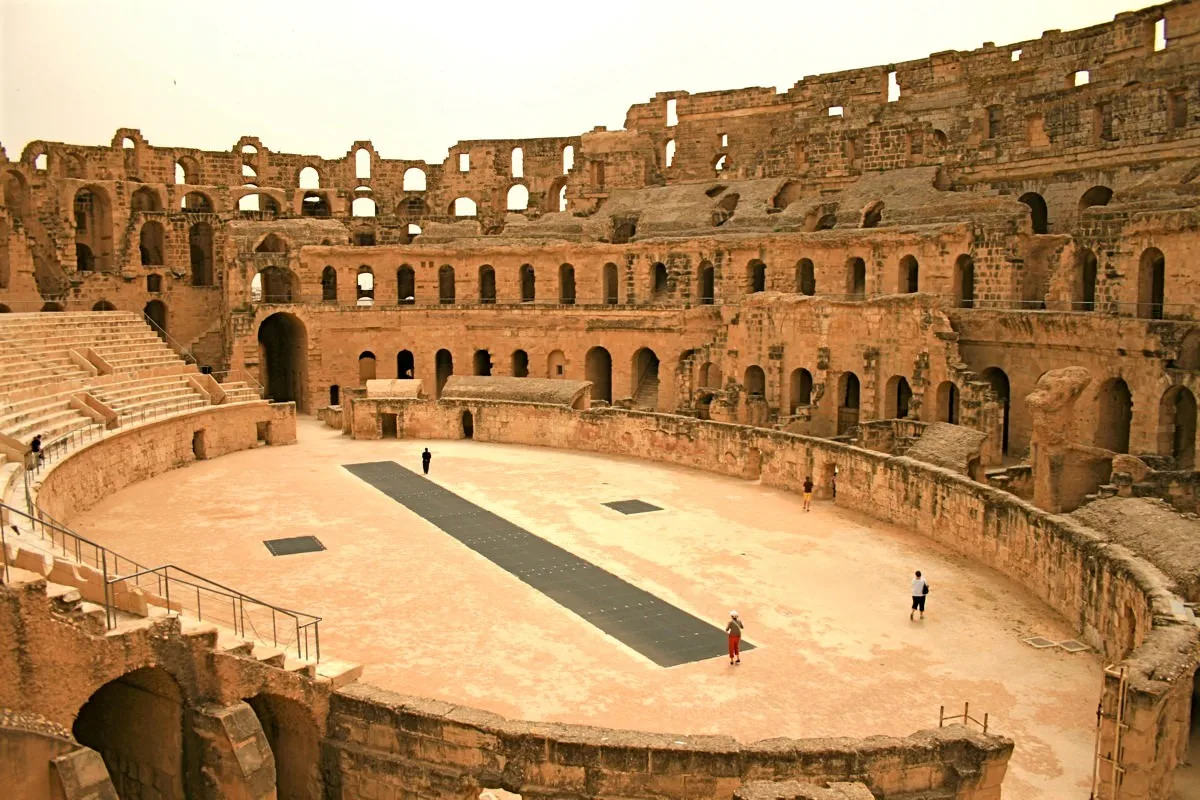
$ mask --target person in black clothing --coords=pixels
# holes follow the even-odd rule
[[[36,434],[31,441],[31,451],[35,464],[40,466],[44,459],[44,455],[42,451],[42,434]]]
[[[806,476],[803,486],[803,511],[811,511],[811,504],[814,485],[811,476]]]
[[[422,454],[422,461],[423,473],[427,475],[429,472],[432,455],[428,448],[425,448]]]

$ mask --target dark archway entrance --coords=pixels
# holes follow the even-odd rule
[[[158,300],[153,300],[146,304],[144,308],[144,315],[151,323],[160,337],[166,333],[168,319],[167,308],[163,302]]]
[[[528,353],[522,349],[518,349],[513,352],[511,359],[512,376],[517,377],[528,377],[528,370],[529,360]]]
[[[609,351],[603,347],[596,347],[590,348],[586,355],[585,366],[585,379],[592,382],[591,393],[591,398],[593,402],[599,401],[612,402],[611,380],[612,376],[612,360]]]
[[[492,373],[492,360],[489,351],[482,349],[475,352],[473,358],[473,374],[476,376],[490,376]]]
[[[440,398],[443,389],[448,378],[453,374],[453,357],[449,350],[441,349],[437,351],[435,358],[436,374],[435,398]]]
[[[959,416],[959,392],[957,387],[952,381],[944,381],[939,386],[937,392],[937,420],[953,424],[958,424]]]
[[[268,397],[277,402],[296,402],[298,412],[307,413],[305,396],[307,357],[307,338],[305,326],[301,320],[292,314],[281,312],[267,317],[260,326],[258,334],[260,363],[260,376]]]
[[[1095,438],[1096,446],[1118,453],[1129,453],[1132,410],[1132,397],[1128,386],[1123,379],[1115,378],[1104,383],[1097,392],[1098,410],[1098,425]]]
[[[118,796],[125,798],[154,797],[166,800],[182,800],[186,797],[184,785],[185,746],[182,692],[173,677],[160,667],[146,667],[124,675],[100,687],[81,708],[71,730],[77,741],[101,753]]]
[[[654,351],[648,348],[642,348],[635,353],[632,360],[632,372],[631,391],[635,408],[652,409],[657,408],[659,383],[659,360]]]
[[[397,367],[397,377],[401,379],[410,379],[415,377],[415,362],[413,353],[408,350],[402,350],[397,353],[396,361]]]
[[[837,435],[843,435],[858,425],[860,410],[860,382],[856,374],[848,372],[842,375],[839,381]]]
[[[298,702],[285,697],[269,694],[259,694],[246,701],[257,715],[275,760],[277,797],[281,800],[316,800],[322,796],[320,773],[320,752],[317,728],[310,712]]]
[[[474,421],[472,413],[469,411],[463,411],[461,421],[463,439],[472,439],[474,432]]]
[[[1160,404],[1159,441],[1159,454],[1174,457],[1176,469],[1192,469],[1195,462],[1195,449],[1197,413],[1196,400],[1191,391],[1185,387],[1174,387],[1164,394]]]
[[[1002,369],[995,367],[984,370],[980,377],[989,383],[998,400],[1002,406],[1002,433],[1001,450],[1002,454],[1007,455],[1009,451],[1010,405],[1010,386],[1008,377]]]

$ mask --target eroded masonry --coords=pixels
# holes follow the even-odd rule
[[[0,151],[0,313],[1,356],[6,498],[46,524],[23,480],[28,435],[49,425],[65,436],[86,422],[107,431],[95,440],[67,441],[63,459],[35,482],[39,508],[64,519],[115,489],[190,460],[295,439],[294,412],[320,415],[353,436],[472,437],[642,456],[798,488],[807,473],[840,478],[837,503],[913,527],[1021,583],[1079,627],[1081,638],[1111,661],[1100,698],[1096,798],[1171,798],[1176,778],[1200,752],[1197,604],[1200,597],[1200,472],[1196,471],[1200,341],[1200,3],[1177,0],[1078,31],[803,79],[784,91],[663,92],[628,109],[624,129],[538,139],[458,141],[441,164],[384,157],[365,139],[337,160],[277,152],[248,135],[223,153],[152,144],[130,127],[101,147],[34,141],[15,159]],[[23,760],[54,765],[27,779],[31,796],[222,797],[470,798],[489,785],[535,797],[999,798],[1011,741],[956,727],[899,740],[740,743],[541,726],[350,684],[354,669],[318,668],[308,649],[253,658],[168,613],[184,601],[128,590],[81,550],[37,555],[9,542],[6,551],[29,580],[4,591],[0,641],[19,643],[0,663],[0,730]],[[124,702],[179,736],[143,741],[115,721]],[[117,610],[154,622],[115,635]],[[414,379],[380,395],[364,388],[370,379]],[[107,628],[83,602],[104,605]]]

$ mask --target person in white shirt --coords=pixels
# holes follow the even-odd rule
[[[922,577],[922,573],[918,570],[912,583],[912,611],[910,611],[910,620],[912,620],[915,612],[920,611],[920,619],[924,618],[926,596],[929,591],[929,586],[926,580]]]

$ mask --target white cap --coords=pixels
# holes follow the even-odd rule
[[[730,612],[730,616],[733,617],[737,617],[739,613],[735,610],[731,610]]]

